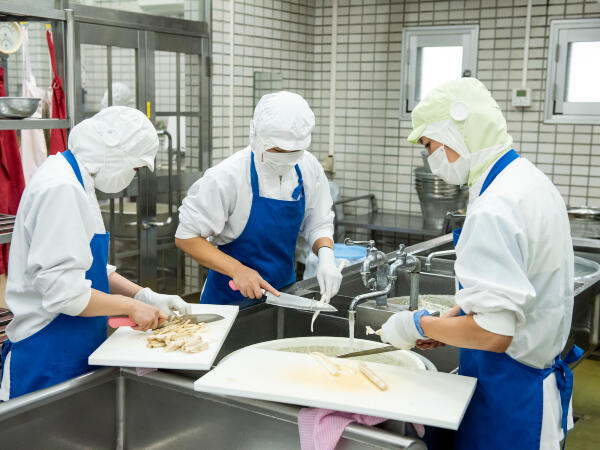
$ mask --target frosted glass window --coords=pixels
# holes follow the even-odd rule
[[[548,123],[593,124],[600,124],[600,18],[594,19],[580,19],[552,20],[550,28],[550,35],[548,52],[546,90],[544,113],[544,121]]]
[[[600,102],[600,42],[572,42],[569,46],[568,79],[567,96],[566,100],[569,102]]]
[[[432,26],[404,27],[402,37],[400,104],[400,119],[405,120],[410,120],[412,112],[419,102],[433,89],[446,82],[464,77],[477,77],[477,71],[478,25],[454,25],[450,26]]]
[[[424,98],[431,90],[448,81],[459,79],[462,74],[463,46],[453,46],[451,47],[424,47],[420,48],[420,72],[418,82],[418,100]]]

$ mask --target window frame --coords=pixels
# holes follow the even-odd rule
[[[401,65],[402,77],[400,89],[400,120],[410,120],[411,112],[418,102],[416,98],[418,90],[418,74],[419,66],[417,62],[420,47],[463,46],[463,52],[462,67],[461,72],[464,76],[466,70],[470,71],[470,76],[475,77],[477,72],[478,43],[479,29],[479,24],[468,24],[466,25],[429,26],[404,27],[402,37],[402,61]]]
[[[600,124],[600,102],[568,102],[564,100],[568,84],[567,79],[569,44],[573,42],[581,42],[600,41],[600,18],[582,19],[556,20],[551,22],[547,62],[546,91],[545,95],[544,118],[544,123],[569,124]]]

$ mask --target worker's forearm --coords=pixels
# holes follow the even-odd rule
[[[334,247],[334,243],[332,239],[325,237],[323,237],[316,239],[312,247],[312,250],[317,256],[319,248],[324,247],[328,247],[332,249],[332,251]]]
[[[215,246],[202,237],[187,239],[175,239],[176,246],[203,266],[233,278],[234,270],[242,264],[239,261],[222,252]]]
[[[86,317],[112,315],[129,315],[133,306],[135,300],[121,295],[110,295],[95,289],[91,289],[92,293],[88,305],[79,315]]]
[[[512,341],[512,337],[497,334],[486,330],[478,325],[471,315],[457,317],[443,317],[423,316],[421,319],[421,326],[425,335],[431,339],[450,345],[458,347],[476,349],[502,353],[506,350]]]
[[[108,278],[109,282],[110,290],[111,294],[115,294],[130,297],[134,297],[142,288],[142,287],[134,283],[114,271]]]

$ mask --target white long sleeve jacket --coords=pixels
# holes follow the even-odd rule
[[[79,164],[85,188],[84,192],[71,167],[62,155],[58,154],[48,158],[38,169],[23,192],[15,223],[10,251],[6,293],[6,304],[15,316],[7,328],[7,335],[12,342],[17,342],[30,336],[47,325],[59,314],[78,315],[87,307],[91,294],[91,282],[85,279],[85,274],[92,264],[92,255],[89,245],[94,233],[106,233],[94,191],[93,181],[83,165]],[[116,267],[108,265],[106,270],[109,275]]]
[[[180,223],[176,233],[176,238],[185,239],[199,237],[212,238],[215,245],[223,245],[231,242],[241,235],[249,218],[252,201],[252,192],[250,176],[250,166],[251,148],[246,147],[210,169],[198,180],[190,188],[179,210]],[[311,246],[316,239],[323,237],[333,238],[333,220],[332,201],[327,179],[320,164],[312,154],[305,152],[299,164],[302,175],[306,200],[305,216],[299,232]],[[296,172],[293,168],[281,178],[258,161],[255,155],[255,165],[258,177],[260,194],[263,197],[285,200],[292,200],[292,193],[299,183]]]

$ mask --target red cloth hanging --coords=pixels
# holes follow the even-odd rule
[[[62,82],[62,80],[57,73],[53,37],[50,30],[46,30],[46,34],[49,52],[53,71],[52,92],[52,109],[51,118],[66,119],[66,112],[65,97]],[[49,154],[52,155],[67,149],[66,129],[52,129],[50,135]]]
[[[0,214],[7,214],[16,215],[20,199],[25,186],[21,160],[16,132],[15,130],[0,130]],[[8,265],[9,244],[4,244],[0,246],[0,274],[6,273]],[[4,80],[4,69],[0,66],[0,97],[6,96]]]

